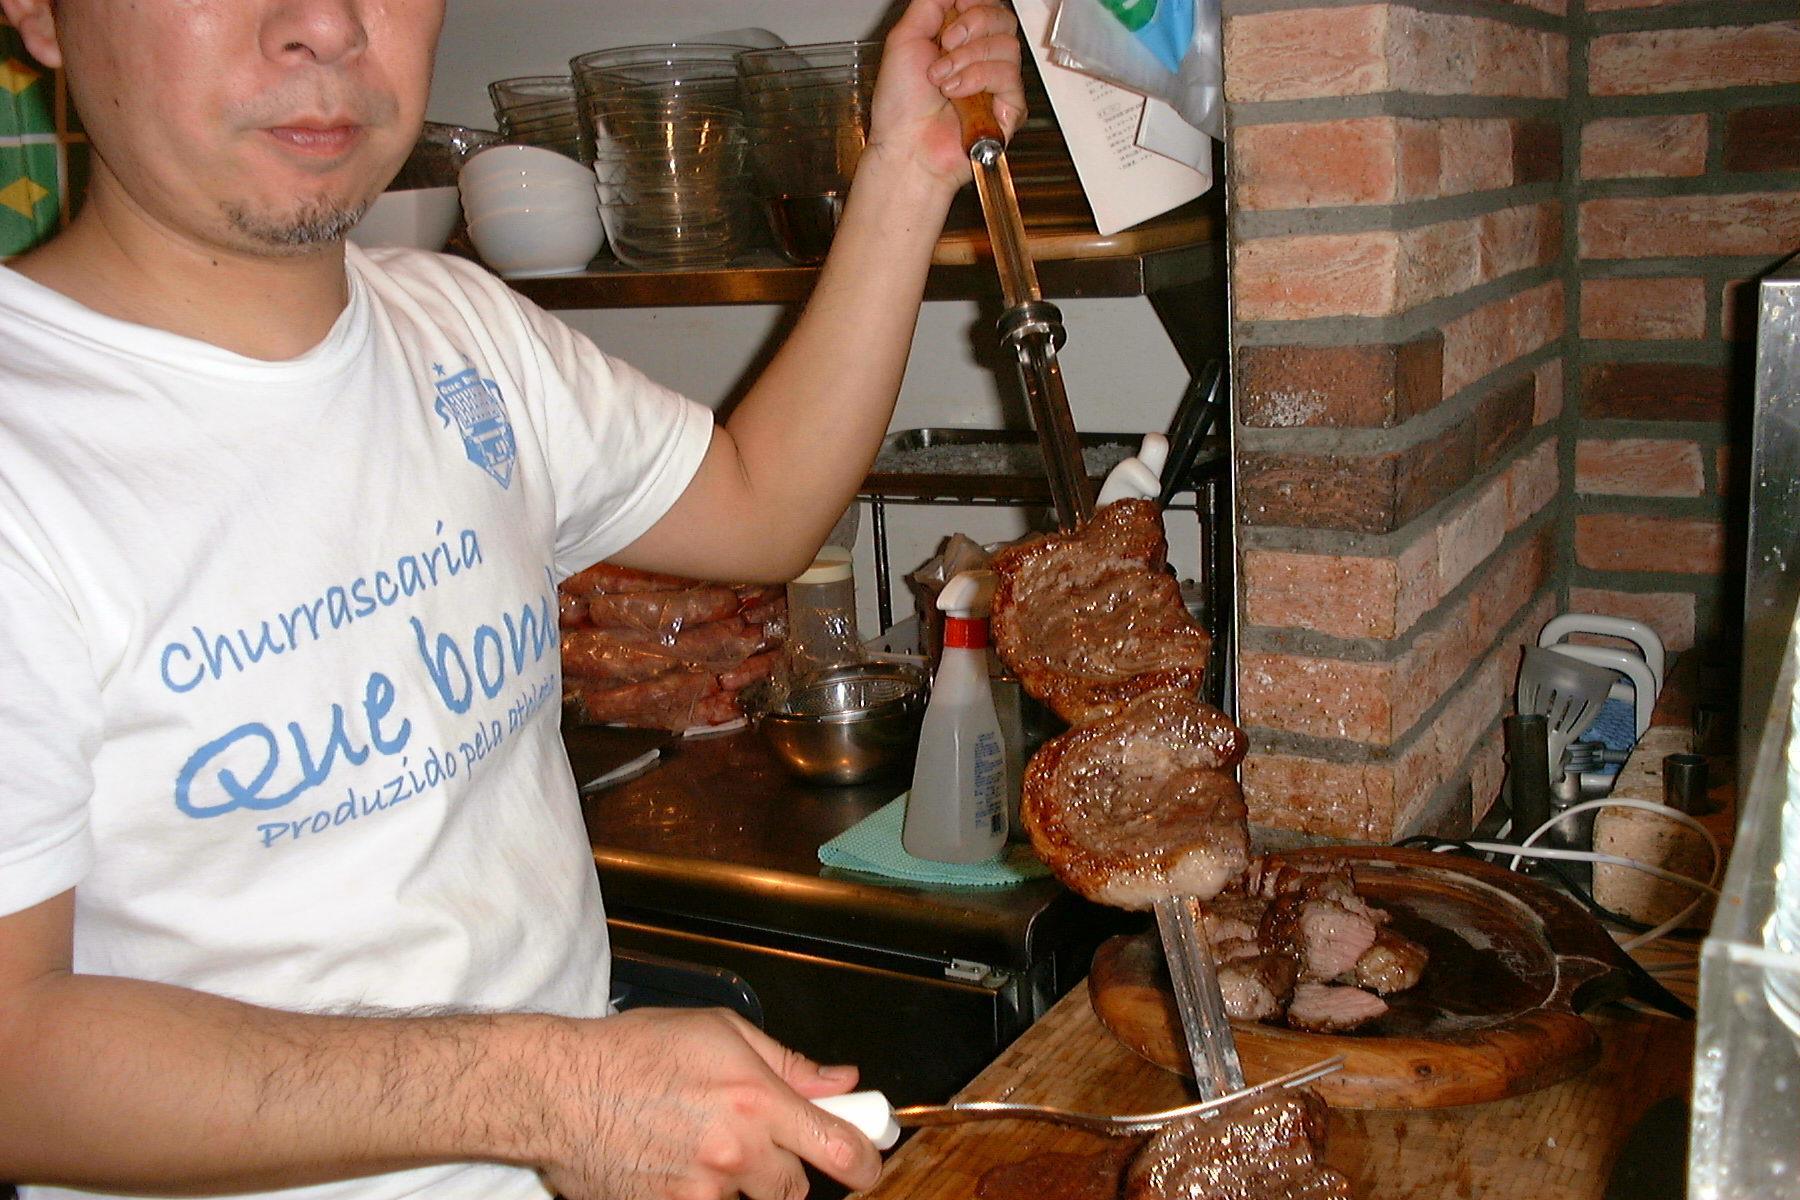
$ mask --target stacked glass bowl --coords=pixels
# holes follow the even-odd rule
[[[809,264],[824,258],[858,160],[867,142],[871,103],[882,45],[879,41],[852,41],[746,51],[736,57],[756,198],[781,251],[792,260]]]
[[[622,47],[586,53],[570,60],[581,124],[598,185],[600,210],[613,251],[623,263],[646,270],[723,266],[758,241],[736,60],[743,46],[712,43],[673,43]]]
[[[496,80],[489,84],[488,89],[502,136],[509,142],[537,146],[587,161],[577,109],[574,81],[566,76],[523,76]]]

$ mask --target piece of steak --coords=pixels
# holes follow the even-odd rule
[[[1260,897],[1241,895],[1234,890],[1221,893],[1203,907],[1202,914],[1203,927],[1207,942],[1216,948],[1220,942],[1233,939],[1256,939],[1267,904]]]
[[[1123,1200],[1287,1200],[1291,1197],[1350,1200],[1349,1183],[1341,1174],[1322,1165],[1327,1117],[1325,1106],[1312,1092],[1291,1090],[1242,1100],[1210,1115],[1174,1122],[1153,1134],[1127,1170]]]
[[[1186,612],[1176,579],[1164,570],[1167,548],[1158,505],[1143,499],[1124,499],[1104,507],[1076,531],[1043,536],[1003,550],[992,563],[997,579],[991,622],[996,650],[1029,692],[1074,726],[1113,714],[1137,696],[1153,692],[1197,692],[1210,657],[1211,637]]]
[[[1333,980],[1353,970],[1358,959],[1374,944],[1378,923],[1376,915],[1355,891],[1352,872],[1342,865],[1294,865],[1269,855],[1246,872],[1246,886],[1268,901],[1257,938],[1266,950],[1293,953],[1300,964],[1302,981]]]
[[[1115,716],[1075,728],[1044,744],[1031,759],[1024,779],[1021,820],[1038,854],[1068,887],[1097,902],[1141,911],[1165,896],[1190,895],[1209,900],[1241,873],[1248,863],[1247,814],[1238,784],[1223,772],[1241,757],[1245,738],[1223,713],[1186,694],[1151,694],[1136,699]]]
[[[1290,955],[1279,953],[1253,952],[1228,958],[1218,957],[1216,974],[1228,1017],[1241,1020],[1266,1020],[1280,1016],[1294,991],[1299,975],[1298,962]],[[1215,953],[1232,950],[1247,945],[1254,951],[1254,943],[1226,942]]]
[[[1390,929],[1379,928],[1373,945],[1355,962],[1350,981],[1361,987],[1386,995],[1412,988],[1419,982],[1430,954],[1425,947]]]
[[[1333,1033],[1350,1030],[1382,1016],[1389,1010],[1386,1002],[1372,993],[1353,986],[1302,981],[1295,989],[1286,1014],[1288,1025],[1308,1031]]]
[[[1376,927],[1368,916],[1335,899],[1317,898],[1299,890],[1282,894],[1270,903],[1257,938],[1266,950],[1293,954],[1300,966],[1300,979],[1307,981],[1332,980],[1354,969],[1359,959],[1376,943]]]

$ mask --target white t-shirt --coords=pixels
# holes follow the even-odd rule
[[[336,1011],[433,1006],[598,1015],[607,1009],[609,963],[598,885],[558,727],[560,680],[555,582],[629,544],[668,510],[695,473],[710,437],[711,415],[607,356],[473,266],[450,257],[348,248],[350,303],[323,342],[295,360],[268,363],[104,316],[0,267],[0,914],[76,887],[75,969],[168,982],[284,1009]],[[476,1166],[431,1168],[281,1194],[313,1197],[542,1196],[533,1172]]]

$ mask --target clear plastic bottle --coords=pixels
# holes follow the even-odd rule
[[[787,585],[789,631],[787,645],[788,670],[797,679],[821,670],[857,663],[864,658],[858,635],[853,569],[850,550],[838,546],[824,546],[810,567]]]
[[[901,844],[910,855],[934,861],[969,864],[991,858],[1003,850],[1008,830],[1006,749],[988,674],[988,604],[995,588],[992,572],[976,571],[959,574],[940,593],[937,606],[946,614],[944,648],[922,725],[911,790],[905,810]]]

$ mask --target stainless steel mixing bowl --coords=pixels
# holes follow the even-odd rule
[[[866,663],[823,672],[792,689],[784,701],[758,718],[758,727],[782,764],[799,779],[816,784],[849,785],[902,774],[910,771],[926,699],[923,672],[906,664]]]

